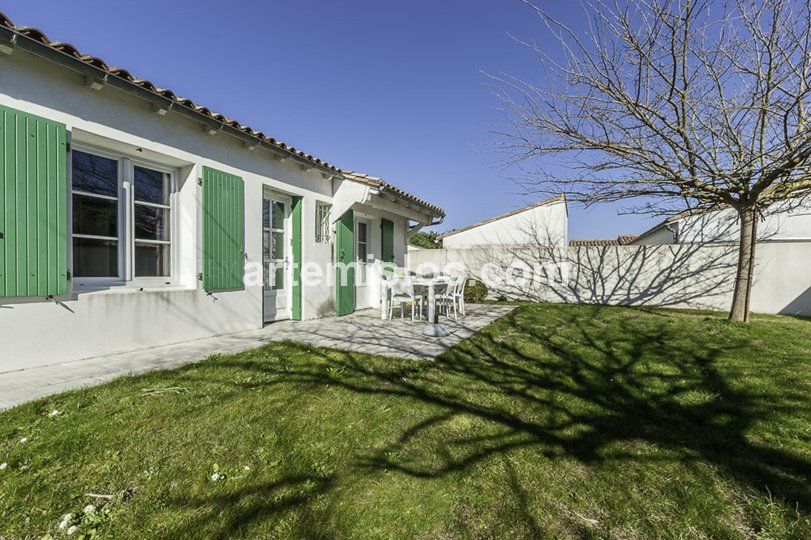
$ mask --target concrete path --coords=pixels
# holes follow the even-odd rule
[[[126,374],[136,374],[159,369],[169,369],[204,359],[214,354],[233,354],[263,345],[270,341],[291,340],[312,345],[379,355],[417,359],[430,359],[512,310],[513,306],[493,305],[469,305],[466,316],[457,322],[443,318],[443,323],[452,334],[444,338],[431,338],[421,334],[425,321],[412,323],[408,320],[382,321],[377,310],[363,310],[347,316],[298,322],[286,321],[270,324],[259,330],[219,336],[164,346],[36,368],[0,373],[0,410],[38,398],[68,390],[100,384]]]

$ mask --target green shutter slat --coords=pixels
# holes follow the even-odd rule
[[[240,289],[244,287],[243,279],[244,275],[244,182],[240,177],[207,167],[203,167],[203,288],[209,290]]]
[[[292,303],[291,318],[294,320],[302,320],[302,289],[301,276],[302,254],[302,205],[303,207],[302,197],[293,197],[291,216],[292,225],[292,252],[293,268]]]
[[[350,209],[339,218],[336,224],[336,261],[345,265],[353,263],[355,258],[354,223],[354,211]],[[349,266],[347,272],[346,284],[342,286],[342,270],[340,266],[336,266],[336,315],[345,315],[354,312],[354,302],[355,284],[353,267]]]
[[[65,295],[67,288],[67,189],[66,128],[63,124],[0,105],[0,297],[11,297]]]

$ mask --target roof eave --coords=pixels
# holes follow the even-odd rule
[[[390,185],[384,182],[376,188],[381,195],[385,194],[403,203],[408,207],[420,213],[424,213],[432,217],[445,217],[445,211],[439,208],[435,208],[400,193]]]
[[[341,177],[341,173],[331,168],[302,157],[293,152],[269,143],[260,137],[252,135],[221,120],[214,118],[165,96],[155,93],[132,82],[36,40],[12,29],[0,25],[0,41],[10,45],[14,48],[19,48],[72,70],[88,78],[119,89],[143,100],[163,107],[198,122],[219,132],[223,132],[255,146],[267,149],[282,159],[288,159],[307,169],[317,169],[327,177]]]

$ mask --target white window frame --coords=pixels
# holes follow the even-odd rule
[[[368,264],[370,255],[371,233],[371,221],[365,218],[355,218],[355,225],[354,235],[355,245],[355,260],[357,268],[357,274],[358,283],[366,284],[368,273]],[[361,260],[358,256],[360,252],[359,245],[364,243],[366,255],[365,260]],[[359,233],[361,223],[365,226],[365,238],[363,242],[360,241],[360,237]]]
[[[179,260],[177,213],[179,192],[177,169],[170,167],[129,154],[72,141],[69,158],[68,177],[69,190],[68,219],[70,239],[68,253],[69,265],[71,272],[71,282],[74,292],[90,291],[118,287],[167,287],[176,285],[178,273],[177,265]],[[76,276],[73,267],[73,237],[93,237],[89,235],[73,235],[73,151],[79,151],[118,161],[118,275],[111,277],[88,277]],[[154,277],[134,277],[134,256],[135,238],[134,215],[135,199],[133,186],[135,166],[152,169],[169,175],[170,188],[169,201],[170,275]]]
[[[328,203],[320,201],[315,201],[315,242],[321,244],[330,244],[331,240],[331,229],[329,219],[331,205]],[[321,220],[319,220],[319,210],[323,208],[324,213]]]

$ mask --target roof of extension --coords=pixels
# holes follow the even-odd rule
[[[512,216],[519,214],[525,211],[559,202],[566,202],[565,196],[561,194],[529,205],[500,215],[488,219],[477,223],[460,228],[451,230],[437,237],[440,239],[445,238],[462,232]]]
[[[387,182],[381,178],[358,172],[342,170],[341,172],[346,179],[373,187],[382,192],[392,192],[395,196],[409,201],[419,206],[426,208],[436,215],[440,216],[444,216],[445,212],[442,208],[417,197]]]

